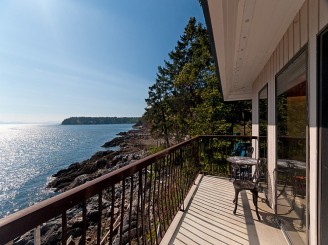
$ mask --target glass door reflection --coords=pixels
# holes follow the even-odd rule
[[[306,244],[307,239],[306,234],[306,162],[306,128],[308,123],[307,116],[307,93],[306,70],[306,53],[305,51],[295,59],[282,73],[277,76],[276,85],[276,92],[277,96],[276,101],[277,131],[277,167],[276,171],[277,191],[277,205],[276,210],[284,230],[291,241],[296,244]]]

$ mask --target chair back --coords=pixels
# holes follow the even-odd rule
[[[257,161],[257,163],[255,171],[253,176],[252,179],[255,180],[255,181],[257,185],[260,181],[262,176],[264,176],[266,171],[266,158],[259,158]]]

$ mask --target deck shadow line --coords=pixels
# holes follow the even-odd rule
[[[232,232],[231,233],[231,229],[225,229],[216,225],[210,224],[211,226],[216,227],[221,230],[225,231],[225,232],[230,234],[235,237],[237,237],[241,240],[244,240],[246,243],[247,241],[248,240],[243,237]],[[232,238],[230,235],[229,237],[220,233],[219,235],[235,242],[238,243],[238,241],[232,239]],[[193,220],[190,220],[189,222],[192,222],[201,226],[202,224],[197,222]],[[185,223],[197,229],[195,226],[189,223],[188,222],[188,219]],[[210,231],[216,233],[216,231],[210,228],[206,228]],[[213,237],[213,236],[203,231],[201,231],[201,232],[206,234],[211,237]],[[203,220],[202,221],[206,223],[207,223],[207,221]],[[242,233],[240,232],[238,231],[238,233]],[[186,229],[185,227],[184,229]],[[247,235],[246,233],[245,235]],[[216,237],[215,239],[217,239]]]
[[[243,208],[244,214],[248,235],[250,244],[255,245],[260,245],[258,236],[255,225],[254,219],[253,219],[250,207],[249,201],[247,197],[247,193],[244,191],[240,192],[240,193],[243,205],[242,204]]]

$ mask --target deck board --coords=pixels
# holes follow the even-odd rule
[[[172,244],[176,245],[185,244],[191,245],[196,244],[206,245],[204,244],[281,244],[279,245],[287,244],[282,232],[277,226],[273,220],[274,216],[272,211],[267,205],[259,199],[259,213],[262,219],[261,223],[257,220],[252,200],[252,195],[244,191],[241,192],[239,198],[239,204],[236,215],[233,214],[234,205],[232,202],[234,195],[234,191],[232,183],[229,179],[211,176],[202,176],[202,177],[191,195],[190,201],[185,211],[180,213],[180,218],[172,223],[171,228],[175,231],[164,238],[160,244]],[[263,197],[262,192],[259,196]]]

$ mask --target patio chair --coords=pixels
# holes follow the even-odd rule
[[[238,179],[234,180],[233,184],[235,192],[235,197],[233,201],[235,205],[235,207],[233,213],[236,214],[237,207],[238,203],[238,196],[240,191],[244,190],[248,190],[252,192],[253,196],[253,201],[258,219],[259,221],[261,220],[258,211],[258,193],[260,188],[259,183],[261,178],[265,173],[265,169],[266,159],[264,158],[260,158],[257,163],[255,171],[253,176],[250,180],[246,179]]]
[[[231,174],[230,179],[239,177],[241,179],[250,178],[251,176],[251,168],[250,168],[246,166],[240,166],[232,164],[230,164],[230,172]],[[252,156],[254,149],[249,143],[238,142],[235,147],[235,148],[232,153],[232,156],[253,157]]]
[[[240,179],[251,179],[252,177],[252,168],[249,166],[240,166]],[[248,157],[252,157],[252,156],[254,149],[252,146],[248,146],[247,148],[246,146],[245,156]]]

